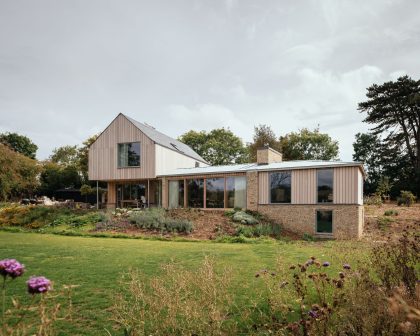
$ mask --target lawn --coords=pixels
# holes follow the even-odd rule
[[[31,233],[16,233],[0,232],[0,259],[15,258],[25,264],[27,269],[26,275],[16,280],[10,291],[17,297],[25,298],[24,283],[29,275],[43,275],[54,281],[56,289],[65,284],[78,285],[73,295],[75,313],[73,321],[59,321],[60,335],[104,335],[106,327],[112,334],[121,335],[111,321],[109,308],[112,304],[114,293],[118,288],[121,275],[130,268],[137,268],[149,276],[159,274],[161,264],[169,261],[173,258],[189,268],[195,268],[206,255],[214,257],[218,265],[231,267],[233,276],[233,286],[238,302],[245,302],[253,293],[253,287],[260,285],[254,274],[263,268],[272,269],[280,257],[285,268],[293,263],[306,261],[312,255],[332,263],[331,272],[338,270],[343,261],[354,262],[355,258],[364,254],[366,244],[357,242],[279,242],[252,244],[235,244],[204,242],[187,242],[155,241],[132,239],[73,237]]]

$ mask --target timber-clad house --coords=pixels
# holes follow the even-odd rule
[[[199,155],[188,146],[181,142],[159,132],[151,126],[138,122],[120,113],[99,136],[89,149],[89,179],[107,182],[107,208],[120,207],[160,206],[166,208],[190,208],[213,209],[243,208],[263,213],[288,229],[303,233],[336,238],[360,238],[363,228],[363,183],[364,175],[363,164],[356,162],[326,161],[282,161],[282,154],[268,147],[258,149],[256,163],[236,164],[225,166],[211,166]]]

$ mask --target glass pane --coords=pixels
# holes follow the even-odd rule
[[[236,177],[230,177],[226,178],[227,205],[228,208],[246,208],[246,176],[238,176]]]
[[[276,172],[274,173],[270,173],[270,203],[291,203],[291,172]]]
[[[169,181],[169,208],[179,208],[184,207],[184,181]]]
[[[209,178],[211,179],[206,179],[206,207],[209,208],[224,208],[224,187],[225,179],[223,178]]]
[[[140,145],[139,141],[134,143],[130,143],[118,144],[118,167],[125,167],[140,166]]]
[[[317,232],[320,233],[332,233],[332,211],[328,210],[318,210],[317,213]]]
[[[317,171],[317,183],[318,199],[318,203],[325,203],[325,202],[329,203],[333,202],[333,170],[331,169],[320,169],[318,170]]]
[[[188,191],[187,195],[188,207],[195,208],[203,208],[204,206],[204,180],[202,179],[190,179],[192,180],[188,180]]]

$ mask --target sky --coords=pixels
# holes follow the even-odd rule
[[[420,76],[420,1],[380,0],[266,0],[135,0],[80,0],[64,1],[0,0],[0,132],[15,132],[28,136],[38,145],[37,159],[46,159],[55,147],[66,145],[79,145],[90,136],[101,131],[121,112],[141,122],[145,122],[169,136],[176,137],[191,129],[200,130],[228,127],[246,143],[252,140],[254,125],[269,124],[278,137],[305,127],[312,129],[318,127],[340,143],[340,159],[347,161],[352,159],[354,137],[357,132],[367,132],[370,126],[363,123],[364,115],[357,111],[358,103],[366,99],[366,88],[375,83],[382,83],[406,74],[417,80]]]

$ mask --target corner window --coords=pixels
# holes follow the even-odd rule
[[[318,170],[317,171],[317,202],[320,203],[332,203],[333,201],[333,169],[320,169]]]
[[[291,172],[274,172],[270,174],[270,203],[291,203]]]
[[[134,142],[132,143],[126,143],[118,144],[118,166],[119,168],[126,167],[139,167],[140,165],[140,142]]]
[[[316,216],[316,232],[319,233],[332,233],[332,219],[333,215],[332,214],[332,210],[318,210]]]

